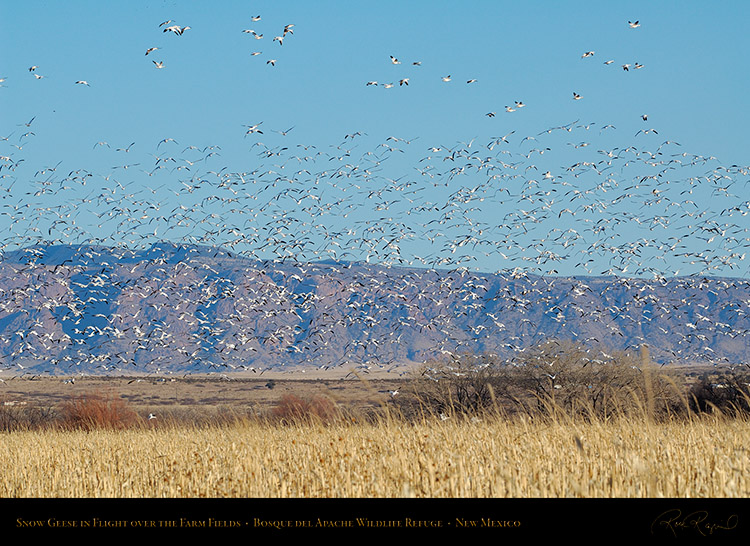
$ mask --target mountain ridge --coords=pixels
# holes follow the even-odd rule
[[[578,341],[594,351],[633,350],[646,343],[655,362],[742,362],[750,347],[750,280],[727,277],[692,276],[650,279],[595,276],[554,277],[525,274],[521,271],[486,273],[454,269],[443,270],[330,260],[307,263],[249,258],[219,247],[160,243],[141,249],[95,245],[37,245],[5,253],[0,261],[0,362],[5,369],[50,374],[192,373],[247,370],[330,369],[349,364],[386,370],[398,364],[417,364],[469,352],[494,354],[503,360],[551,338]]]

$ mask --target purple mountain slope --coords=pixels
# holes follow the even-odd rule
[[[88,246],[34,247],[5,254],[0,263],[0,361],[4,369],[35,373],[183,373],[215,371],[332,368],[350,363],[389,369],[398,364],[415,364],[466,352],[486,352],[505,358],[550,338],[575,340],[597,351],[636,348],[645,343],[656,362],[743,362],[750,351],[750,280],[727,278],[683,277],[651,280],[610,277],[554,277],[379,266],[361,263],[318,262],[314,263],[264,262],[208,247],[162,244],[141,250]]]

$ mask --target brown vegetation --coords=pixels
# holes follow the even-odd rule
[[[492,412],[511,414],[542,415],[562,410],[572,415],[604,417],[646,415],[650,418],[661,419],[687,414],[694,408],[689,405],[686,388],[675,373],[653,365],[645,352],[637,355],[623,351],[593,352],[581,345],[569,342],[550,341],[531,350],[519,353],[511,362],[500,361],[489,355],[463,355],[427,365],[411,387],[409,397],[401,398],[401,408],[411,414],[418,412],[470,415]]]
[[[126,401],[111,392],[104,392],[100,393],[89,393],[69,398],[61,405],[60,418],[60,426],[65,429],[80,429],[84,430],[101,429],[111,429],[120,430],[132,427],[141,421],[136,412],[131,409]]]
[[[690,389],[689,398],[692,410],[696,412],[717,413],[734,416],[750,414],[750,371],[733,369],[729,371],[723,371],[713,374],[704,374]]]
[[[278,401],[270,413],[272,417],[284,423],[306,421],[312,420],[325,423],[334,419],[338,414],[335,404],[328,398],[319,395],[311,397],[302,397],[292,394],[285,394]]]

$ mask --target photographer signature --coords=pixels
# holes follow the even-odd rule
[[[725,521],[709,521],[709,515],[707,511],[695,511],[683,516],[682,511],[678,509],[673,509],[663,513],[655,519],[651,526],[651,531],[653,535],[657,528],[661,528],[668,529],[676,537],[679,531],[687,531],[691,530],[696,532],[703,536],[708,536],[717,531],[723,531],[735,529],[738,524],[738,515],[732,515],[727,517]]]

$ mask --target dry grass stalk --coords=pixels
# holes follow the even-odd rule
[[[419,497],[745,497],[750,494],[750,464],[746,444],[750,425],[746,419],[728,419],[715,416],[657,423],[629,418],[607,419],[580,419],[559,411],[545,419],[529,418],[442,419],[426,417],[422,422],[406,422],[393,415],[379,422],[290,422],[285,425],[249,420],[228,425],[199,427],[177,426],[127,429],[21,431],[1,434],[0,457],[6,462],[0,493],[4,497],[370,497],[391,498],[407,494]]]

